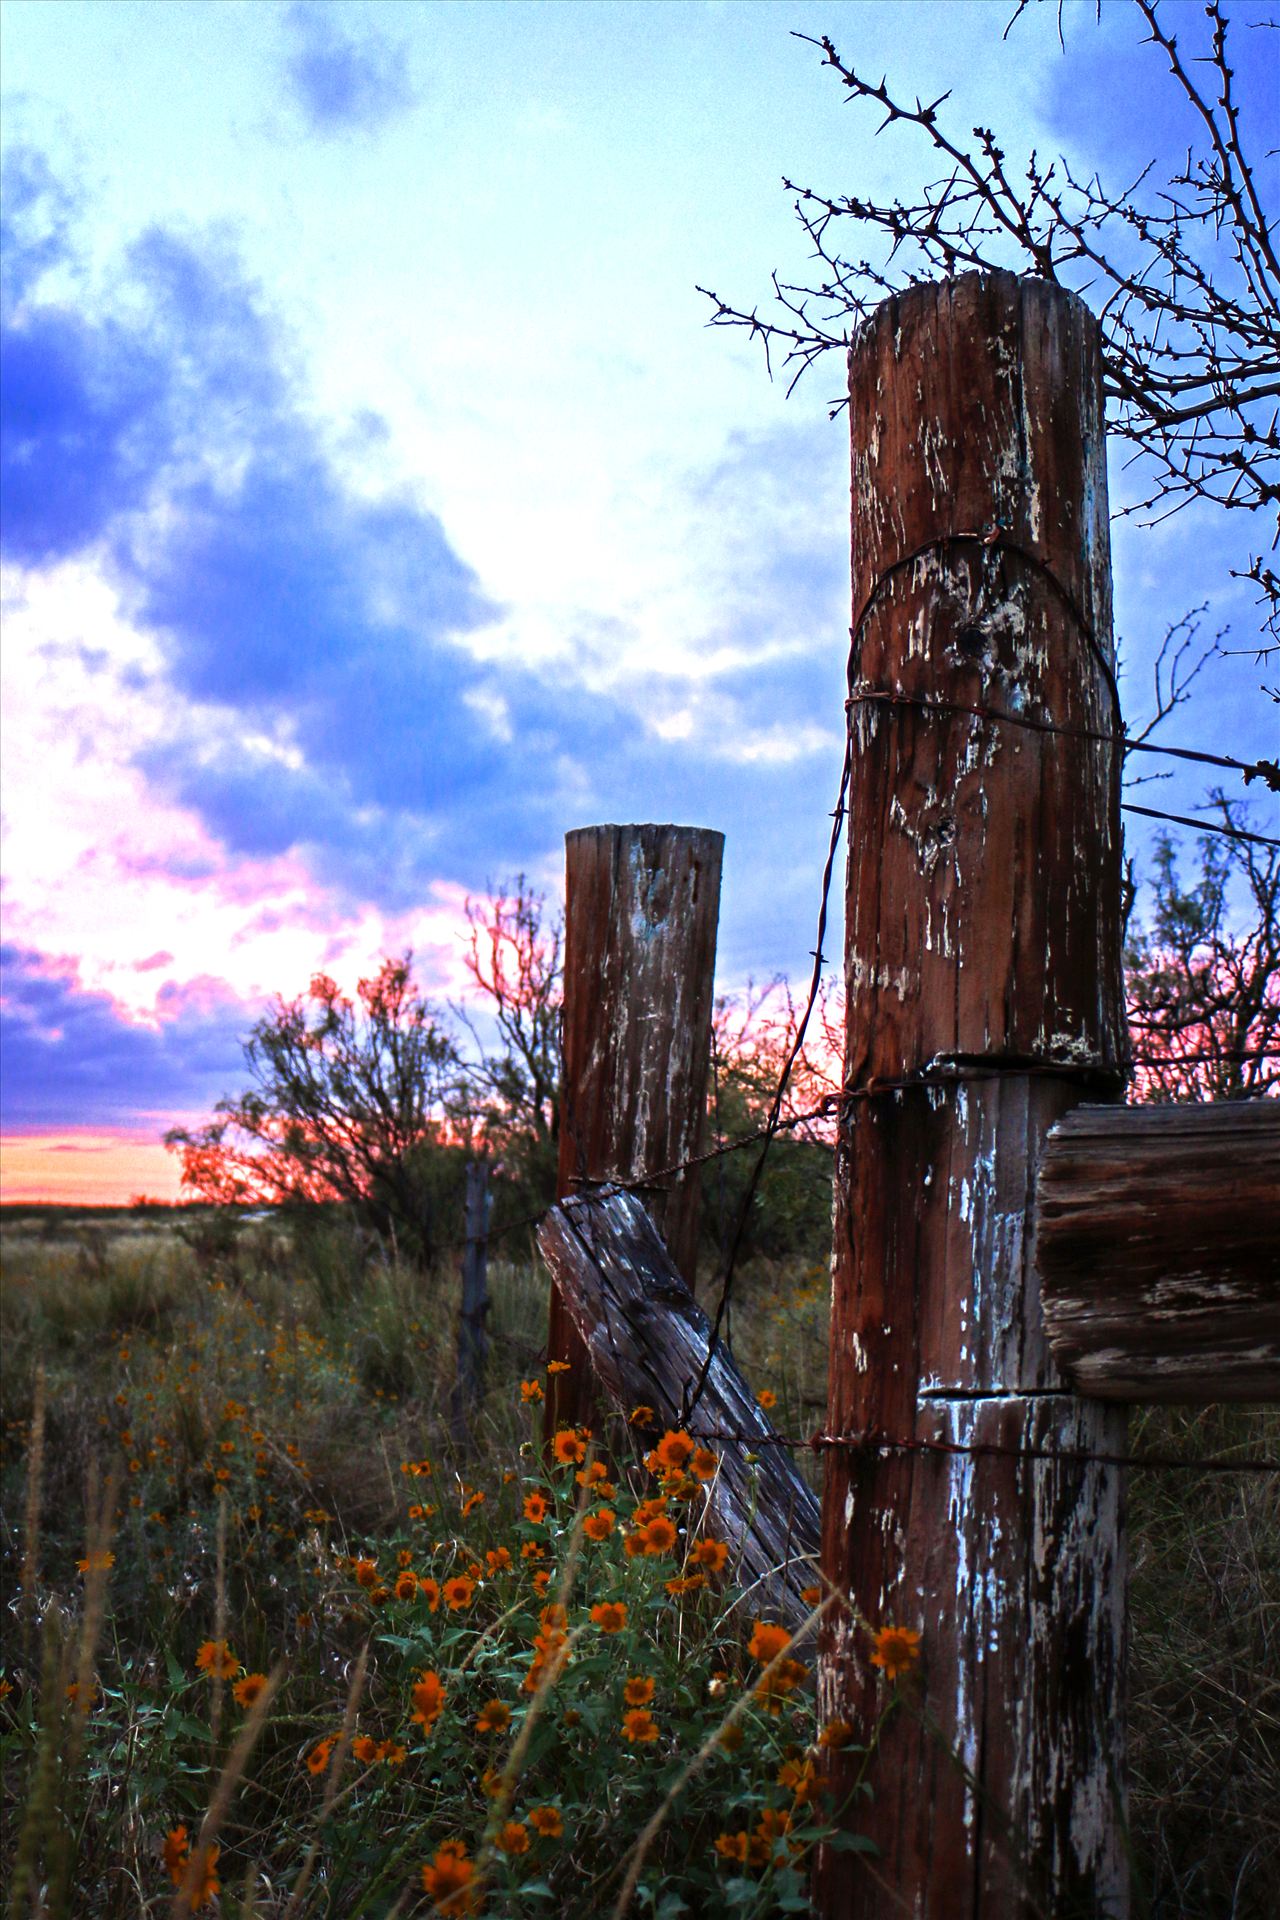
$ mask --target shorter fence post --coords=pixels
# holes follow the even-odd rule
[[[698,1153],[705,1121],[723,836],[712,830],[666,824],[590,826],[567,834],[563,1073],[558,1198],[604,1181],[651,1182],[639,1193],[686,1283],[693,1283],[699,1225],[700,1171],[664,1172]],[[559,1426],[596,1423],[587,1351],[553,1283],[547,1357],[568,1367],[550,1375],[547,1385],[547,1433]]]
[[[481,1157],[468,1162],[466,1170],[465,1203],[465,1241],[458,1340],[457,1374],[451,1398],[451,1423],[454,1439],[464,1438],[469,1417],[473,1415],[482,1394],[488,1355],[487,1315],[490,1307],[487,1285],[487,1237],[492,1198],[489,1188],[489,1162]]]

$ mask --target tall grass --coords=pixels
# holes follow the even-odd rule
[[[749,1644],[752,1621],[710,1582],[678,1592],[689,1542],[706,1537],[698,1497],[669,1499],[681,1553],[626,1553],[627,1517],[656,1485],[582,1487],[583,1462],[544,1475],[537,1446],[546,1285],[527,1256],[493,1264],[489,1388],[460,1441],[449,1437],[458,1279],[374,1257],[339,1229],[292,1242],[275,1224],[155,1219],[4,1222],[4,1420],[0,1488],[6,1638],[0,1720],[9,1912],[101,1920],[212,1908],[271,1920],[426,1913],[466,1909],[483,1878],[486,1913],[596,1916],[626,1898],[635,1915],[802,1913],[804,1854],[829,1827],[812,1693],[800,1678],[770,1694]],[[1280,1853],[1280,1517],[1274,1480],[1188,1474],[1134,1474],[1131,1495],[1131,1822],[1137,1912],[1157,1920],[1262,1920]],[[776,1394],[783,1430],[806,1433],[825,1407],[826,1275],[797,1263],[748,1267],[732,1332],[747,1377]],[[1195,1454],[1280,1449],[1280,1415],[1152,1410],[1134,1419],[1134,1445]],[[452,1578],[468,1589],[456,1608],[432,1593]],[[583,1533],[591,1514],[617,1516],[598,1540]],[[547,1519],[529,1519],[525,1501],[544,1488]],[[434,1673],[443,1704],[413,1692]]]
[[[381,1260],[352,1262],[338,1287],[340,1247],[316,1238],[294,1250],[268,1224],[211,1244],[9,1237],[1,1327],[5,1341],[4,1580],[46,1637],[8,1648],[0,1712],[11,1914],[95,1920],[213,1908],[263,1917],[469,1911],[483,1883],[485,1912],[595,1917],[623,1889],[628,1851],[660,1808],[666,1812],[625,1896],[634,1913],[762,1915],[804,1910],[803,1857],[831,1823],[814,1787],[815,1706],[803,1667],[775,1648],[781,1678],[750,1651],[750,1629],[695,1559],[700,1540],[712,1564],[727,1550],[706,1530],[704,1482],[678,1471],[630,1490],[565,1442],[565,1464],[547,1475],[539,1447],[543,1286],[527,1263],[496,1266],[491,1387],[459,1445],[448,1440],[457,1281]],[[113,1475],[109,1544],[93,1487]],[[715,1762],[684,1780],[688,1757],[711,1741]],[[661,1512],[664,1524],[634,1552],[642,1525]],[[743,1710],[721,1743],[726,1708],[741,1698]]]

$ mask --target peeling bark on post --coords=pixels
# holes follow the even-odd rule
[[[1115,728],[1104,424],[1096,322],[1077,298],[1055,286],[996,273],[915,288],[882,304],[860,329],[850,354],[855,632],[850,682],[853,740],[846,923],[847,1105],[837,1160],[830,1430],[968,1445],[1124,1451],[1124,1411],[1075,1399],[1054,1370],[1044,1338],[1028,1220],[1037,1150],[1047,1128],[1081,1097],[1113,1094],[1121,1080],[1119,753],[1109,745],[1016,726],[1019,717],[1097,733]],[[823,1564],[862,1617],[837,1619],[823,1646],[822,1707],[872,1737],[889,1696],[866,1630],[892,1623],[921,1631],[921,1664],[878,1737],[870,1804],[855,1800],[849,1820],[881,1849],[873,1863],[828,1849],[819,1866],[820,1911],[830,1920],[1016,1920],[1020,1916],[1123,1916],[1127,1896],[1119,1814],[1125,1590],[1121,1471],[1093,1463],[841,1448],[828,1458]],[[833,1761],[837,1787],[853,1783],[856,1756]],[[948,701],[1009,719],[921,706]],[[924,1073],[931,1085],[876,1090]]]
[[[564,1070],[558,1181],[560,1198],[591,1182],[643,1182],[699,1152],[705,1116],[723,836],[713,830],[665,825],[607,825],[580,829],[566,835],[566,912],[564,990]],[[560,1425],[591,1424],[592,1395],[585,1347],[553,1284],[547,1356],[570,1367],[548,1379],[547,1432]],[[692,1286],[696,1263],[700,1178],[695,1168],[642,1189],[641,1196],[685,1280]]]
[[[1053,1356],[1081,1394],[1109,1400],[1156,1402],[1280,1401],[1280,1101],[1262,1100],[1172,1107],[1080,1107],[1055,1127],[1046,1141],[1036,1186],[1036,1263],[1041,1276],[1046,1327]]]
[[[589,1351],[596,1385],[624,1421],[638,1453],[645,1453],[663,1429],[678,1426],[682,1396],[690,1380],[700,1376],[710,1342],[711,1324],[675,1267],[640,1202],[633,1195],[607,1190],[569,1199],[550,1211],[538,1231],[538,1246],[556,1281],[560,1299]],[[820,1522],[818,1498],[796,1470],[786,1450],[769,1442],[775,1431],[723,1344],[717,1348],[689,1431],[720,1456],[720,1467],[710,1491],[709,1526],[730,1545],[733,1578],[750,1593],[753,1618],[765,1612],[796,1630],[811,1612],[801,1593],[815,1582]],[[654,1424],[643,1433],[628,1421],[637,1404],[653,1408]],[[753,1445],[726,1442],[725,1435],[755,1436]]]

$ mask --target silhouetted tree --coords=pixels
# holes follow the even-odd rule
[[[307,1209],[343,1202],[360,1222],[380,1234],[393,1234],[401,1250],[426,1263],[433,1253],[442,1180],[441,1153],[459,1158],[448,1112],[457,1095],[461,1064],[455,1043],[413,985],[410,955],[384,959],[375,975],[360,982],[353,1001],[326,975],[315,975],[305,995],[279,1000],[254,1026],[243,1048],[253,1083],[243,1094],[218,1102],[213,1120],[197,1130],[172,1129],[164,1144],[181,1154],[183,1189],[202,1200],[248,1206],[267,1204]],[[460,1183],[460,1164],[443,1184]]]
[[[1142,922],[1131,927],[1125,955],[1129,1028],[1134,1051],[1143,1061],[1136,1069],[1132,1098],[1150,1102],[1255,1098],[1280,1088],[1280,851],[1247,841],[1205,837],[1199,844],[1199,878],[1183,883],[1175,844],[1166,836],[1157,843],[1150,906]],[[1214,797],[1224,826],[1244,826],[1243,810],[1219,794]]]
[[[550,911],[547,898],[521,875],[491,897],[467,900],[469,940],[465,963],[496,1031],[496,1046],[467,1005],[452,1010],[472,1041],[473,1051],[463,1078],[463,1101],[475,1145],[502,1162],[509,1191],[518,1187],[521,1205],[548,1203],[554,1194],[559,1120],[563,975],[563,915]]]

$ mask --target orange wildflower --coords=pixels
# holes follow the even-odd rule
[[[896,1680],[900,1674],[907,1672],[919,1657],[920,1632],[911,1629],[890,1625],[880,1628],[874,1635],[875,1649],[871,1656],[871,1664],[882,1669],[890,1681]]]
[[[462,1914],[474,1911],[474,1893],[472,1885],[475,1868],[462,1841],[449,1841],[437,1850],[432,1861],[421,1868],[422,1889],[433,1899],[439,1911],[450,1914]]]
[[[777,1783],[791,1791],[798,1806],[814,1803],[822,1789],[818,1780],[812,1758],[806,1756],[786,1759],[777,1776]]]
[[[820,1585],[811,1585],[801,1590],[801,1598],[804,1604],[811,1606],[816,1606],[820,1603],[822,1596],[822,1589]]]
[[[648,1711],[642,1708],[630,1710],[624,1714],[622,1724],[623,1736],[628,1742],[646,1744],[655,1742],[658,1738],[659,1730],[656,1722]]]
[[[420,1724],[426,1729],[430,1729],[439,1717],[447,1698],[447,1693],[438,1673],[433,1670],[420,1670],[420,1677],[410,1690],[414,1711],[411,1717],[414,1723]]]
[[[475,1580],[466,1575],[458,1575],[445,1581],[442,1590],[443,1599],[450,1610],[457,1611],[468,1607],[475,1589]]]
[[[496,1549],[489,1549],[486,1553],[486,1560],[490,1574],[494,1575],[511,1567],[512,1563],[511,1551],[507,1547],[503,1546]]]
[[[105,1571],[115,1565],[115,1557],[113,1552],[99,1549],[91,1552],[85,1557],[77,1560],[77,1570],[83,1574],[95,1571]]]
[[[564,1830],[562,1815],[557,1808],[547,1805],[533,1807],[528,1814],[529,1822],[542,1838],[559,1838],[563,1836]]]
[[[370,1735],[358,1735],[353,1739],[351,1748],[354,1758],[364,1765],[371,1765],[378,1759],[378,1744]]]
[[[592,1605],[590,1618],[606,1635],[622,1631],[626,1626],[628,1609],[624,1602],[603,1602]]]
[[[353,1570],[355,1579],[358,1585],[365,1589],[375,1588],[378,1584],[378,1571],[376,1561],[366,1558],[358,1558],[354,1561]]]
[[[240,1663],[231,1651],[227,1640],[205,1641],[198,1650],[195,1663],[198,1670],[223,1680],[234,1679],[241,1669]]]
[[[574,1429],[564,1428],[557,1431],[552,1442],[552,1454],[559,1465],[578,1464],[584,1460],[586,1451],[585,1443]]]
[[[757,1393],[756,1399],[761,1408],[768,1411],[777,1405],[777,1395],[773,1390],[766,1388]]]
[[[696,1450],[693,1439],[685,1431],[667,1430],[654,1450],[662,1469],[684,1469]]]
[[[70,1682],[65,1690],[67,1700],[74,1707],[82,1707],[86,1711],[91,1710],[96,1705],[98,1697],[98,1687],[95,1681],[91,1680],[84,1685],[83,1695],[80,1682]]]
[[[668,1502],[666,1494],[658,1494],[637,1505],[632,1517],[632,1524],[640,1529],[652,1518],[666,1511]]]
[[[807,1670],[802,1662],[792,1659],[781,1659],[761,1678],[755,1689],[755,1694],[770,1714],[777,1715],[781,1710],[783,1698],[801,1684],[807,1676]]]
[[[463,1501],[460,1510],[462,1517],[469,1516],[478,1506],[484,1503],[487,1494],[482,1490],[472,1490]]]
[[[723,1832],[717,1836],[714,1844],[717,1852],[725,1859],[746,1864],[750,1835],[743,1829],[735,1833]]]
[[[402,1765],[407,1757],[405,1747],[392,1739],[388,1739],[379,1743],[376,1757],[379,1761],[389,1765],[396,1766]]]
[[[817,1744],[821,1748],[831,1750],[839,1750],[848,1745],[853,1738],[854,1728],[850,1723],[840,1718],[832,1718],[824,1727],[819,1735]]]
[[[168,1832],[163,1843],[162,1853],[164,1866],[169,1873],[172,1883],[176,1886],[181,1885],[190,1851],[187,1826],[183,1824]]]
[[[655,1689],[655,1680],[648,1676],[631,1676],[624,1685],[624,1699],[627,1707],[636,1707],[647,1706],[653,1697]]]
[[[565,1362],[558,1360],[553,1360],[548,1362],[546,1371],[550,1374],[557,1374],[566,1372],[570,1370],[570,1363]]]
[[[655,1410],[650,1406],[642,1404],[633,1408],[629,1416],[629,1423],[637,1425],[648,1425],[654,1420]]]
[[[550,1570],[535,1570],[532,1582],[535,1592],[540,1595],[545,1594],[549,1585],[551,1577]]]
[[[549,1510],[549,1502],[545,1494],[536,1489],[525,1497],[523,1504],[524,1517],[536,1525],[544,1521]]]
[[[767,1663],[783,1651],[790,1644],[791,1636],[785,1628],[777,1624],[757,1621],[754,1626],[748,1649],[753,1658],[762,1663]]]
[[[191,1911],[198,1911],[211,1903],[221,1890],[221,1885],[217,1870],[217,1865],[220,1849],[215,1843],[197,1850],[184,1861],[180,1879],[175,1884],[181,1885],[190,1870],[190,1862],[194,1856],[195,1868],[190,1904]]]
[[[541,1609],[539,1617],[540,1625],[545,1631],[560,1632],[567,1626],[568,1616],[567,1609],[563,1603],[557,1602],[548,1604]]]
[[[408,1601],[416,1597],[420,1591],[418,1576],[410,1569],[406,1569],[398,1574],[394,1589],[397,1598],[403,1601]]]
[[[510,1856],[521,1855],[528,1852],[530,1844],[528,1829],[523,1823],[516,1821],[507,1821],[501,1828],[494,1843],[499,1850]]]
[[[727,1543],[708,1536],[696,1539],[690,1550],[690,1560],[710,1572],[721,1572],[727,1563],[729,1552]]]
[[[583,1531],[589,1539],[595,1542],[600,1542],[609,1537],[616,1525],[616,1516],[612,1509],[605,1507],[588,1516],[583,1523]]]
[[[647,1523],[643,1531],[643,1554],[652,1557],[658,1557],[670,1552],[674,1547],[678,1537],[676,1528],[672,1521],[664,1515],[657,1515]]]
[[[538,1559],[544,1557],[547,1550],[545,1543],[537,1540],[532,1540],[524,1542],[521,1548],[521,1557],[525,1559]]]
[[[251,1707],[258,1699],[267,1683],[267,1676],[260,1672],[246,1674],[235,1682],[232,1691],[236,1703],[246,1709]]]
[[[708,1449],[699,1446],[694,1452],[688,1464],[689,1470],[698,1481],[707,1482],[714,1478],[719,1466],[719,1457]]]
[[[640,1557],[645,1551],[645,1540],[643,1531],[630,1533],[625,1537],[623,1542],[625,1554],[629,1558]]]
[[[576,1473],[575,1480],[579,1485],[603,1488],[607,1486],[612,1490],[609,1480],[609,1468],[603,1460],[595,1459]]]
[[[501,1733],[507,1729],[511,1720],[511,1709],[507,1704],[497,1699],[491,1699],[484,1707],[476,1720],[477,1731],[491,1733]]]
[[[305,1763],[309,1772],[316,1776],[323,1773],[328,1766],[334,1743],[333,1738],[326,1738],[317,1743],[307,1755]]]
[[[527,1404],[543,1400],[543,1390],[539,1381],[534,1379],[520,1382],[520,1395],[522,1402]]]
[[[665,1583],[665,1591],[676,1598],[698,1590],[705,1585],[705,1575],[701,1573],[668,1579]]]

